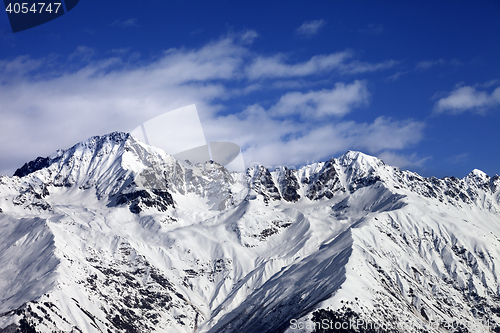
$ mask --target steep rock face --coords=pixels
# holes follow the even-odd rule
[[[492,332],[500,330],[500,178],[474,170],[465,178],[427,178],[389,166],[377,158],[351,151],[338,158],[293,170],[283,166],[271,172],[262,166],[253,167],[245,174],[231,173],[213,161],[195,165],[178,160],[122,132],[90,139],[46,158],[40,158],[23,166],[14,177],[0,176],[0,268],[0,316],[0,332],[124,332],[298,332],[334,332],[329,323],[366,323],[352,331],[371,332],[378,323],[384,332]]]
[[[41,184],[41,186],[34,186],[30,184],[27,187],[22,189],[20,194],[15,197],[12,201],[14,205],[22,206],[26,208],[33,209],[37,209],[48,210],[52,207],[42,198],[44,198],[49,195],[49,193],[45,184]]]
[[[307,196],[310,200],[317,200],[321,199],[325,197],[331,199],[337,191],[344,191],[344,188],[341,183],[338,172],[336,168],[337,162],[333,158],[325,163],[320,171],[312,176],[307,182],[308,183]]]
[[[168,208],[169,205],[175,208],[173,199],[169,192],[156,189],[152,189],[151,191],[145,190],[138,190],[134,192],[124,193],[120,193],[117,197],[116,201],[116,205],[128,204],[131,212],[137,214],[144,210],[148,208],[154,208],[160,212],[165,212]]]
[[[40,157],[39,157],[33,161],[26,163],[20,168],[15,171],[14,176],[21,177],[23,177],[29,174],[47,167],[50,165],[53,160],[49,157],[44,158]]]
[[[291,170],[286,167],[281,168],[276,170],[277,172],[277,181],[281,195],[283,199],[289,202],[295,202],[299,200],[301,196],[298,192],[300,185],[298,180],[296,176],[296,170]]]
[[[496,175],[491,178],[490,183],[491,192],[494,193],[498,193],[498,192],[500,189],[500,176]]]
[[[281,196],[279,191],[273,179],[271,174],[268,169],[262,166],[258,166],[247,170],[247,176],[250,178],[249,182],[250,188],[263,197],[263,199],[266,204],[271,200],[280,200]]]

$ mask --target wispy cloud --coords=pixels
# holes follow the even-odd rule
[[[370,24],[365,28],[359,29],[359,32],[371,35],[379,35],[383,33],[384,32],[384,28],[383,27],[381,24]]]
[[[353,108],[364,105],[368,105],[370,95],[366,87],[366,82],[362,81],[356,81],[351,84],[337,83],[333,89],[329,90],[325,89],[318,91],[310,91],[306,93],[298,92],[289,92],[282,96],[279,100],[270,110],[271,113],[278,116],[287,116],[295,114],[299,114],[304,118],[316,118],[334,115],[337,116],[342,116],[350,112]]]
[[[418,62],[416,65],[416,69],[421,71],[430,69],[432,67],[439,65],[445,64],[445,63],[444,59],[441,59],[437,60],[430,60]]]
[[[23,75],[33,71],[41,67],[46,60],[44,59],[33,59],[26,55],[22,55],[24,56],[19,56],[9,61],[5,60],[0,60],[0,73],[4,73],[5,76],[11,75]]]
[[[419,72],[423,72],[435,67],[443,66],[454,67],[461,66],[464,64],[457,59],[446,60],[444,59],[439,59],[437,60],[428,60],[417,62],[414,68],[410,70],[402,71],[397,72],[390,76],[383,79],[383,81],[389,82],[392,81],[396,81],[402,76],[411,73]]]
[[[371,123],[360,123],[352,121],[344,121],[329,123],[318,126],[308,122],[299,123],[289,119],[280,119],[272,117],[270,113],[259,105],[254,105],[247,108],[243,113],[214,118],[207,124],[207,135],[218,141],[232,140],[243,147],[246,165],[261,164],[271,168],[280,165],[301,165],[308,161],[320,161],[352,149],[362,150],[376,155],[390,149],[394,158],[390,161],[398,166],[409,166],[408,159],[396,160],[397,150],[410,147],[422,140],[425,123],[411,120],[399,121],[381,116]]]
[[[425,163],[431,159],[431,157],[420,157],[415,153],[408,155],[397,153],[390,151],[384,151],[380,153],[376,156],[383,160],[386,164],[390,165],[394,165],[402,168],[406,168],[423,167]]]
[[[481,84],[476,84],[475,87],[478,88],[488,88],[493,86],[496,85],[500,84],[500,80],[496,79],[494,79]]]
[[[81,46],[70,55],[60,56],[57,62],[49,58],[35,59],[26,56],[0,61],[0,140],[6,144],[0,145],[0,173],[11,172],[25,162],[38,156],[47,156],[57,149],[67,147],[91,136],[118,130],[129,131],[146,120],[172,109],[196,103],[208,140],[235,142],[243,148],[247,163],[261,162],[267,165],[299,165],[309,161],[327,158],[350,149],[361,149],[371,153],[379,153],[387,150],[395,153],[418,142],[423,136],[424,124],[413,120],[398,120],[381,117],[372,122],[364,123],[350,120],[346,117],[358,108],[370,104],[370,94],[365,80],[332,83],[330,78],[315,89],[315,84],[325,78],[308,76],[336,68],[340,71],[347,65],[352,52],[340,52],[325,56],[318,55],[303,63],[284,62],[280,55],[264,56],[250,49],[250,43],[257,35],[252,30],[228,35],[195,49],[171,48],[150,61],[130,62],[127,50],[115,50],[112,57],[102,57],[108,53]],[[290,89],[284,85],[273,91],[273,83],[288,78],[287,69],[304,81]],[[264,88],[274,102],[264,107],[252,99],[251,94]],[[255,67],[256,63],[274,60],[279,70]],[[226,110],[223,103],[230,99],[241,105],[241,109]],[[263,77],[274,80],[264,85],[255,79]]]
[[[126,48],[119,48],[110,50],[109,53],[115,54],[118,55],[122,55],[126,54],[130,51],[130,47]]]
[[[85,61],[89,61],[96,53],[97,52],[93,49],[89,47],[85,46],[78,46],[76,50],[71,54],[69,55],[69,59],[72,60],[76,58],[78,58]]]
[[[439,59],[437,60],[431,60],[421,61],[416,64],[415,69],[415,70],[422,71],[428,70],[433,67],[438,66],[448,65],[449,66],[462,66],[463,64],[462,62],[457,59],[453,59],[448,61],[443,59]]]
[[[343,62],[347,59],[352,57],[352,51],[345,51],[343,52],[335,53],[328,55],[323,55],[313,56],[309,61],[296,64],[287,64],[286,62],[285,56],[280,54],[272,57],[257,57],[246,70],[250,79],[256,79],[268,77],[291,77],[312,75],[322,71],[327,71],[341,67]]]
[[[239,39],[241,43],[248,45],[252,44],[254,40],[258,37],[258,33],[256,31],[252,30],[246,30],[234,36]]]
[[[201,29],[196,29],[190,32],[190,35],[195,35],[200,34],[205,30],[203,29],[199,28]]]
[[[383,81],[388,82],[397,81],[400,77],[409,73],[411,72],[409,71],[399,71],[392,75],[383,79]]]
[[[92,28],[87,28],[83,29],[83,31],[84,33],[93,35],[97,30]]]
[[[389,60],[378,63],[370,63],[354,60],[348,61],[354,57],[353,51],[348,50],[336,53],[328,55],[321,55],[313,56],[309,61],[293,64],[286,63],[286,57],[281,54],[276,55],[272,57],[257,57],[246,69],[249,79],[274,78],[297,77],[319,74],[328,71],[336,70],[343,74],[357,74],[388,69],[398,64],[398,61],[393,60]]]
[[[460,153],[462,154],[455,155],[446,159],[449,163],[458,164],[462,164],[466,162],[469,158],[469,153],[467,152],[465,153]]]
[[[500,106],[500,87],[498,87],[492,92],[478,90],[476,87],[470,86],[464,86],[456,89],[451,92],[445,97],[439,99],[435,105],[435,111],[438,113],[461,114],[467,111],[483,112],[488,109]]]
[[[124,28],[137,26],[137,19],[135,18],[129,18],[131,19],[123,20],[116,20],[109,25],[111,26],[115,26]]]
[[[296,33],[299,35],[309,37],[314,35],[318,33],[321,28],[326,25],[326,21],[322,19],[318,20],[316,20],[308,21],[304,22],[298,29],[297,27]]]
[[[395,66],[400,62],[393,60],[389,60],[378,63],[370,63],[355,61],[346,64],[341,67],[341,71],[345,73],[352,74],[356,74],[369,72],[373,72],[381,70],[385,70]]]

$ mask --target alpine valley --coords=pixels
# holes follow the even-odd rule
[[[464,178],[424,178],[415,173],[386,165],[382,160],[351,150],[337,158],[296,169],[281,167],[271,171],[262,166],[251,167],[244,173],[230,172],[212,161],[196,165],[178,160],[157,148],[144,144],[128,134],[117,132],[94,137],[46,158],[38,158],[18,169],[13,177],[0,176],[0,332],[256,332],[500,332],[500,178],[475,170]]]

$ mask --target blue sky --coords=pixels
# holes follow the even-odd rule
[[[45,156],[89,137],[115,131],[130,131],[142,122],[172,109],[196,103],[208,141],[228,141],[241,145],[247,165],[259,163],[271,168],[278,165],[298,166],[338,156],[348,150],[358,150],[382,158],[386,163],[415,171],[425,176],[465,176],[475,167],[491,175],[500,173],[500,1],[179,1],[81,0],[74,9],[56,20],[16,34],[12,34],[5,12],[0,17],[0,174],[10,174],[25,162],[39,156]]]

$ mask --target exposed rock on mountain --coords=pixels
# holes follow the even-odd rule
[[[214,161],[196,165],[177,160],[159,149],[145,145],[126,133],[113,133],[92,138],[46,158],[39,158],[18,169],[13,177],[0,176],[0,332],[333,332],[340,327],[346,332],[500,332],[500,177],[474,170],[464,178],[428,178],[387,165],[375,157],[351,151],[339,157],[297,169],[281,167],[271,171],[262,166],[251,167],[245,174],[229,172]]]

